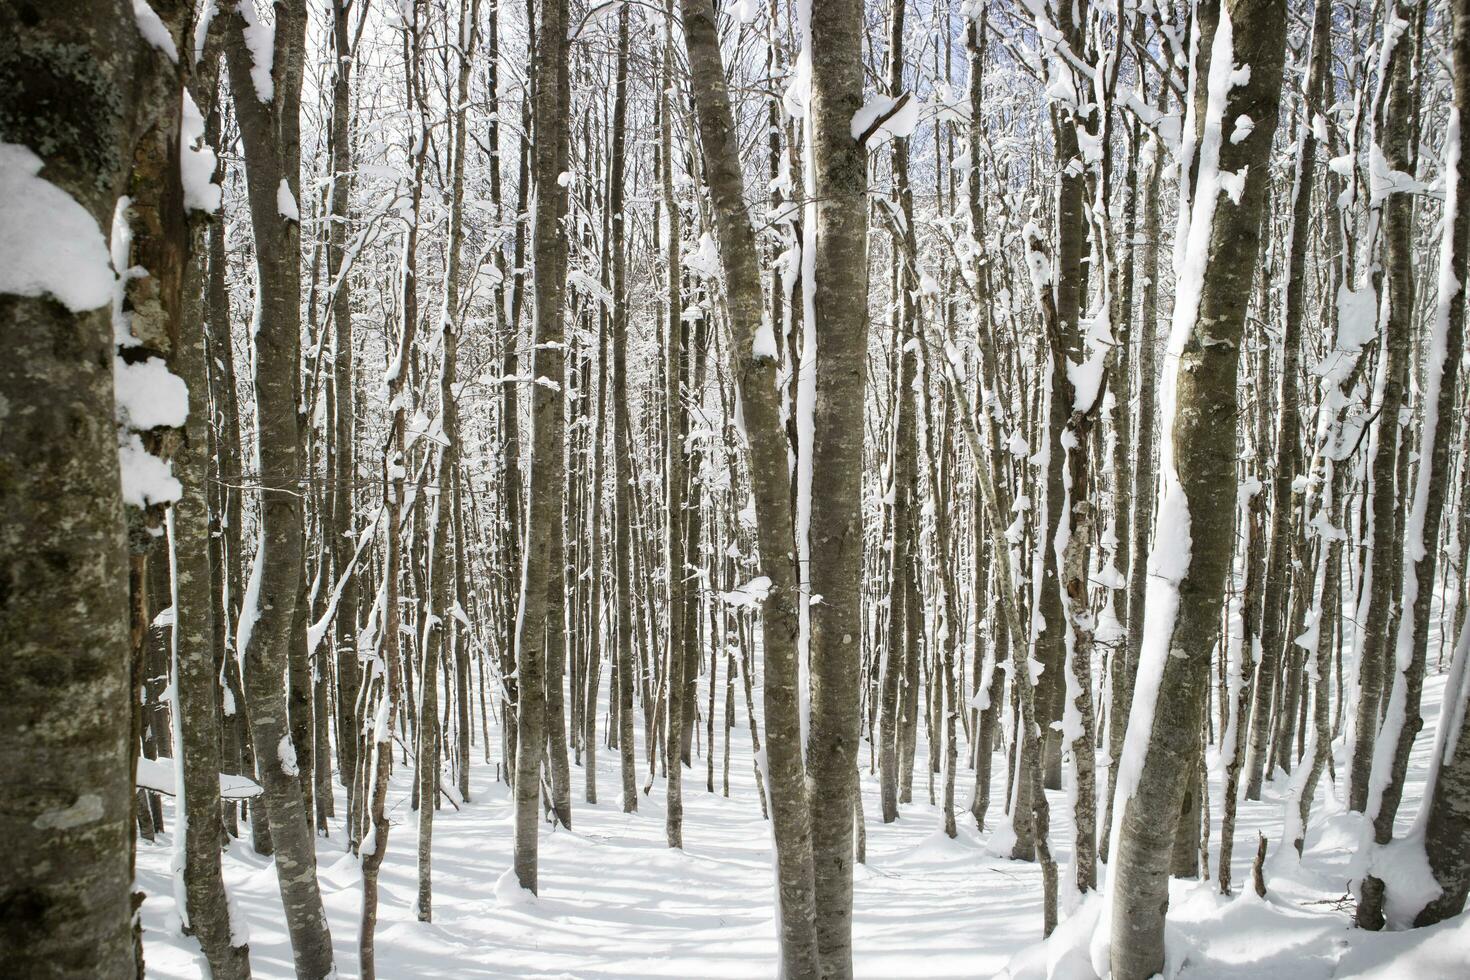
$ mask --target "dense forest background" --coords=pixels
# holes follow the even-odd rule
[[[526,0],[4,0],[0,5],[0,529],[0,830],[13,855],[0,879],[0,965],[8,976],[271,975],[592,974],[1154,976],[1232,976],[1228,943],[1256,945],[1270,975],[1362,975],[1369,965],[1445,977],[1469,968],[1470,736],[1470,394],[1464,344],[1470,227],[1463,113],[1470,105],[1470,4],[1463,0]],[[721,963],[721,930],[638,897],[638,884],[740,927],[754,945]],[[664,845],[709,868],[654,859]]]

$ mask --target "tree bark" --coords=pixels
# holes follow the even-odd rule
[[[185,382],[191,398],[182,440],[173,455],[174,470],[184,491],[169,517],[174,619],[173,635],[174,719],[181,779],[175,832],[184,855],[185,908],[180,911],[187,928],[198,938],[215,980],[250,977],[248,945],[234,936],[221,868],[220,759],[218,676],[214,645],[214,594],[217,590],[210,554],[209,459],[208,373],[203,305],[205,235],[212,218],[194,214],[190,223],[181,302],[169,364],[170,371]],[[183,188],[173,180],[167,190],[182,208]],[[198,90],[213,89],[213,71]]]
[[[861,506],[863,421],[868,339],[867,150],[851,136],[851,118],[863,103],[862,0],[813,0],[807,27],[812,86],[808,120],[810,166],[814,172],[815,223],[805,247],[814,248],[812,302],[817,352],[815,421],[811,471],[822,483],[812,488],[809,538],[810,590],[824,597],[810,612],[811,726],[808,753],[813,811],[824,816],[812,826],[816,889],[816,933],[822,975],[843,978],[852,973],[852,868],[855,791],[860,722],[858,689],[861,672],[863,515]]]
[[[352,149],[350,72],[352,63],[347,14],[350,0],[333,0],[334,71],[332,78],[330,222],[326,259],[330,290],[330,312],[333,328],[332,382],[334,386],[332,540],[334,566],[340,575],[351,560],[356,529],[354,517],[354,492],[357,475],[355,445],[355,385],[351,275],[346,266],[345,247],[350,204]],[[339,597],[335,623],[337,736],[339,779],[347,790],[349,815],[356,809],[354,778],[361,741],[361,722],[356,709],[363,678],[357,648],[358,578],[354,575],[346,582]],[[354,822],[348,819],[349,838],[355,846]]]
[[[1306,280],[1305,262],[1309,243],[1309,220],[1317,150],[1315,130],[1307,108],[1297,133],[1298,157],[1292,192],[1289,239],[1286,251],[1286,289],[1275,443],[1275,459],[1267,540],[1266,574],[1262,591],[1261,656],[1255,677],[1245,777],[1247,799],[1259,800],[1268,765],[1267,749],[1271,735],[1271,707],[1285,653],[1290,654],[1286,634],[1288,591],[1291,572],[1289,561],[1297,536],[1293,530],[1294,484],[1301,472],[1299,368]],[[1307,88],[1309,104],[1325,83],[1330,47],[1330,0],[1316,0]]]
[[[1361,813],[1365,810],[1383,691],[1386,632],[1396,584],[1393,574],[1396,524],[1395,514],[1404,493],[1395,480],[1402,430],[1400,418],[1409,361],[1415,293],[1411,261],[1413,202],[1407,194],[1391,193],[1376,204],[1382,212],[1387,286],[1383,332],[1383,382],[1370,460],[1371,524],[1370,561],[1365,569],[1367,604],[1359,643],[1358,696],[1351,761],[1348,807]],[[1388,15],[1404,24],[1387,61],[1386,98],[1375,108],[1374,137],[1390,170],[1412,173],[1414,169],[1408,146],[1411,108],[1409,86],[1415,51],[1407,32],[1415,14],[1408,0],[1399,0]]]
[[[0,832],[14,852],[0,881],[0,958],[10,975],[45,977],[134,976],[142,967],[133,958],[130,845],[134,803],[130,753],[128,570],[114,415],[110,289],[61,301],[48,295],[0,294],[0,324],[9,350],[0,365],[0,461],[0,633],[6,637],[7,668],[0,678],[0,779],[6,804],[0,815]],[[107,1],[0,7],[0,35],[9,39],[0,66],[0,129],[6,168],[31,168],[68,198],[67,211],[97,227],[87,246],[97,264],[105,263],[115,200],[124,192],[138,121],[147,117],[133,99],[135,77],[146,59],[129,4]]]
[[[630,467],[625,453],[631,445],[627,375],[627,319],[624,193],[628,67],[630,42],[627,6],[619,9],[617,60],[609,171],[609,193],[611,252],[613,414],[612,479],[614,487],[614,580],[616,616],[614,681],[623,812],[637,811],[636,763],[634,739],[634,691],[636,687],[631,559],[634,512]]]
[[[1238,359],[1259,237],[1271,140],[1275,133],[1283,66],[1286,10],[1284,0],[1208,0],[1199,7],[1194,27],[1198,52],[1189,117],[1201,173],[1209,176],[1182,204],[1193,206],[1181,252],[1188,275],[1181,278],[1170,343],[1177,374],[1166,382],[1163,478],[1159,493],[1160,529],[1150,562],[1156,577],[1150,585],[1146,616],[1164,620],[1159,635],[1145,645],[1139,664],[1140,691],[1134,701],[1116,795],[1123,811],[1114,830],[1110,962],[1116,980],[1145,980],[1164,969],[1164,921],[1168,903],[1168,862],[1175,829],[1157,814],[1177,812],[1193,775],[1192,759],[1210,685],[1210,657],[1220,626],[1220,608],[1233,545],[1231,521],[1219,519],[1234,507]],[[1244,173],[1239,203],[1221,197],[1216,173]],[[1239,142],[1225,139],[1225,122],[1243,114],[1256,121],[1252,132]],[[1250,79],[1242,85],[1232,86],[1231,64],[1251,64]],[[1187,533],[1186,554],[1177,554]]]
[[[1447,173],[1437,301],[1424,347],[1423,418],[1418,439],[1419,472],[1409,507],[1403,546],[1402,615],[1395,637],[1395,668],[1386,716],[1375,753],[1366,814],[1373,820],[1376,845],[1389,843],[1403,791],[1410,751],[1421,724],[1420,705],[1439,548],[1436,543],[1446,495],[1458,372],[1464,348],[1465,286],[1470,268],[1470,131],[1458,123],[1470,113],[1470,2],[1455,0],[1452,9],[1453,102],[1451,112],[1459,143],[1445,148],[1453,178]],[[1466,823],[1465,763],[1461,760],[1442,770],[1430,792],[1425,846],[1432,870],[1444,891],[1419,914],[1416,925],[1439,921],[1463,908],[1469,875],[1464,838],[1454,836]],[[1374,927],[1381,924],[1383,888],[1371,891],[1372,872],[1364,883],[1358,918],[1359,926]],[[1464,693],[1447,688],[1441,718],[1452,724],[1449,709]]]
[[[781,423],[775,339],[764,308],[754,231],[745,203],[738,139],[715,26],[716,9],[710,0],[680,0],[698,132],[712,198],[731,329],[730,366],[739,384],[756,514],[757,543],[761,572],[771,581],[760,613],[765,665],[766,772],[776,848],[782,973],[791,978],[819,976],[812,849],[814,830],[802,765],[797,677],[799,577],[792,558],[793,522],[785,438]],[[849,836],[841,855],[851,875],[851,820],[828,814],[833,824],[843,823]]]
[[[298,976],[313,978],[330,976],[334,969],[331,941],[317,880],[314,838],[305,807],[289,726],[287,702],[281,683],[295,641],[292,631],[303,560],[303,498],[298,491],[304,476],[298,417],[300,358],[300,221],[282,213],[283,200],[299,201],[299,118],[307,13],[304,1],[277,2],[270,93],[252,78],[254,62],[243,33],[254,7],[238,6],[227,17],[227,61],[246,162],[248,196],[255,241],[257,296],[255,379],[260,496],[259,533],[255,563],[241,616],[239,644],[259,774],[269,818],[281,893]]]
[[[680,207],[675,192],[674,112],[678,85],[675,74],[672,34],[673,0],[667,0],[669,19],[666,23],[659,108],[661,201],[665,219],[663,358],[664,362],[664,450],[665,506],[664,547],[666,599],[663,700],[666,726],[663,736],[666,777],[665,834],[669,848],[682,848],[682,745],[687,658],[685,648],[685,618],[688,614],[685,584],[686,459],[685,438],[687,424],[683,404],[687,328],[683,319]]]
[[[536,194],[533,218],[535,307],[532,362],[531,466],[515,647],[518,678],[517,733],[515,763],[514,867],[520,887],[536,893],[541,764],[546,740],[546,638],[549,592],[561,579],[551,573],[550,535],[561,533],[560,516],[564,484],[564,399],[563,306],[565,282],[566,242],[560,223],[567,210],[567,190],[558,178],[566,169],[568,143],[566,114],[569,103],[567,0],[542,0],[535,30],[536,55],[532,76],[533,141],[531,151]]]

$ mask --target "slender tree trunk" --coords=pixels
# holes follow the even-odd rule
[[[518,676],[517,737],[515,761],[515,840],[514,867],[520,887],[536,893],[541,764],[546,740],[545,692],[548,592],[560,582],[551,565],[550,535],[561,533],[560,515],[564,485],[564,399],[563,306],[565,282],[566,242],[560,224],[567,208],[567,189],[557,178],[566,170],[568,90],[567,0],[542,0],[536,25],[532,99],[534,136],[531,148],[536,194],[533,218],[535,311],[531,376],[534,380],[529,435],[532,443],[529,500],[515,645]]]
[[[811,732],[808,750],[815,812],[823,815],[813,826],[817,918],[816,928],[821,974],[844,978],[852,973],[852,857],[857,756],[862,623],[862,439],[868,334],[866,148],[852,139],[851,118],[863,103],[862,10],[861,0],[812,0],[807,31],[812,85],[807,132],[815,199],[807,208],[816,215],[806,247],[814,249],[811,311],[818,355],[815,373],[817,414],[810,472],[821,475],[821,487],[812,486],[810,522],[810,589],[824,600],[811,609]]]
[[[1395,480],[1402,428],[1400,418],[1409,359],[1415,294],[1411,255],[1413,214],[1413,200],[1404,193],[1391,193],[1375,203],[1382,212],[1387,288],[1384,305],[1382,387],[1372,445],[1369,478],[1371,489],[1371,541],[1364,573],[1367,602],[1359,640],[1358,694],[1348,800],[1349,809],[1362,813],[1366,807],[1383,690],[1386,629],[1397,583],[1393,575],[1395,544],[1395,515],[1404,491]],[[1404,24],[1387,61],[1386,96],[1375,109],[1374,140],[1381,148],[1385,165],[1394,171],[1413,172],[1408,143],[1410,126],[1410,78],[1415,52],[1408,30],[1415,14],[1408,0],[1399,0],[1388,15]]]
[[[350,203],[352,148],[350,72],[353,57],[348,32],[348,0],[333,0],[333,39],[335,58],[332,82],[330,222],[326,260],[330,289],[330,311],[333,328],[333,374],[334,396],[332,540],[335,567],[340,574],[351,560],[356,528],[354,503],[357,466],[354,441],[356,404],[351,276],[346,266],[345,248]],[[353,776],[358,764],[361,724],[356,708],[363,679],[357,648],[358,577],[354,575],[343,585],[336,612],[336,694],[339,778],[347,790],[349,814],[357,805]],[[354,823],[348,820],[349,838],[355,847]]]
[[[478,39],[479,0],[461,0],[458,74],[456,82],[456,108],[452,117],[452,162],[444,304],[439,321],[441,358],[439,376],[440,421],[445,441],[439,452],[438,490],[432,510],[434,520],[430,548],[419,732],[416,772],[418,783],[418,891],[415,911],[420,922],[432,920],[432,886],[431,881],[433,816],[438,800],[444,730],[437,724],[437,673],[446,638],[458,608],[449,552],[457,502],[456,489],[459,477],[459,432],[456,382],[460,308],[460,278],[462,263],[466,114],[472,61]],[[466,683],[457,687],[461,742],[467,734]],[[467,776],[468,745],[461,744],[459,765],[462,778]],[[455,657],[455,677],[463,677],[459,657]],[[453,625],[453,636],[459,636],[458,624]],[[462,544],[456,534],[455,549]]]
[[[887,640],[881,662],[878,744],[882,821],[889,824],[897,819],[901,780],[900,741],[905,706],[910,708],[906,680],[909,640],[917,631],[915,620],[922,619],[922,609],[913,603],[910,585],[916,573],[910,550],[917,478],[914,391],[917,353],[907,350],[912,311],[909,303],[896,299],[893,347],[895,385],[893,403],[894,421],[890,455],[891,528],[886,540],[890,545]],[[906,295],[909,291],[908,277],[899,271],[895,276],[896,289]]]
[[[1402,796],[1411,748],[1422,723],[1420,705],[1439,549],[1436,544],[1446,497],[1458,371],[1464,349],[1465,285],[1470,275],[1470,132],[1460,122],[1470,111],[1470,4],[1457,0],[1452,5],[1453,100],[1450,130],[1460,141],[1446,148],[1447,170],[1438,295],[1425,344],[1422,421],[1418,439],[1419,472],[1409,506],[1403,543],[1402,614],[1394,640],[1394,670],[1385,719],[1375,751],[1366,814],[1373,820],[1375,845],[1383,846],[1392,839],[1394,822]],[[1444,767],[1442,748],[1437,756],[1438,777],[1428,794],[1425,846],[1431,869],[1444,892],[1419,913],[1415,925],[1440,921],[1462,909],[1470,880],[1464,838],[1454,836],[1466,824],[1465,767],[1463,761]],[[1371,869],[1362,887],[1357,924],[1370,928],[1382,927],[1385,886]],[[1452,720],[1448,708],[1463,701],[1463,692],[1447,688],[1440,718]]]
[[[1100,860],[1109,861],[1114,815],[1115,790],[1141,653],[1148,578],[1149,547],[1156,494],[1155,440],[1157,386],[1158,306],[1158,272],[1160,248],[1160,192],[1158,187],[1165,149],[1157,140],[1150,136],[1149,168],[1143,182],[1146,196],[1140,237],[1144,243],[1141,266],[1143,284],[1140,300],[1138,373],[1139,377],[1138,428],[1136,436],[1129,535],[1130,562],[1128,576],[1126,652],[1121,671],[1115,669],[1111,684],[1116,696],[1110,700],[1110,758],[1104,835],[1100,847]]]
[[[587,669],[583,692],[584,704],[583,723],[585,798],[588,803],[597,803],[596,759],[597,731],[597,707],[602,672],[604,611],[605,607],[603,492],[605,479],[605,458],[604,435],[608,428],[605,411],[608,385],[607,342],[607,316],[599,316],[597,343],[597,392],[591,438],[592,471],[587,518],[591,523],[590,567],[591,571],[589,612],[587,621],[588,639]],[[609,705],[611,717],[617,717],[617,676],[614,672],[610,688]]]
[[[514,216],[515,232],[511,261],[511,283],[508,313],[501,336],[502,372],[508,378],[518,377],[521,313],[525,290],[527,223],[525,218],[530,192],[530,157],[531,99],[523,99],[521,116],[522,132],[517,156],[518,176]],[[504,488],[501,494],[505,529],[503,565],[510,576],[523,567],[525,524],[518,394],[515,385],[502,385],[501,418],[505,439],[501,455],[505,468]],[[519,680],[517,669],[517,632],[519,628],[519,592],[507,588],[500,663],[504,693],[502,707],[502,750],[507,782],[514,786],[518,741]],[[497,164],[491,171],[492,194],[498,202],[500,196],[499,157],[499,1],[492,0],[487,56],[490,64],[489,105],[492,115],[488,133]]]
[[[280,887],[297,973],[304,978],[327,977],[334,971],[331,940],[317,882],[314,837],[305,807],[281,679],[288,665],[303,558],[303,497],[298,493],[304,474],[298,416],[300,360],[300,229],[295,204],[299,199],[299,118],[307,13],[304,1],[277,2],[270,89],[261,85],[244,33],[257,15],[249,5],[238,5],[227,21],[227,53],[231,86],[245,154],[251,222],[255,238],[258,331],[255,336],[255,384],[260,503],[258,544],[237,637],[258,765],[269,820]]]
[[[634,691],[636,687],[631,559],[634,545],[631,530],[634,516],[630,469],[626,453],[631,445],[627,375],[627,325],[624,187],[628,69],[630,38],[627,7],[619,9],[617,58],[609,176],[609,196],[611,243],[613,422],[612,470],[614,517],[614,582],[616,613],[614,682],[623,810],[630,813],[637,810],[636,763],[634,739]]]
[[[1265,578],[1262,595],[1261,656],[1255,678],[1245,778],[1247,799],[1259,800],[1268,765],[1267,749],[1271,733],[1271,707],[1283,660],[1290,658],[1286,634],[1290,556],[1296,537],[1293,527],[1294,483],[1301,472],[1299,366],[1307,273],[1305,263],[1310,236],[1308,223],[1316,163],[1317,141],[1309,110],[1305,110],[1297,132],[1298,159],[1293,181],[1286,261],[1286,289],[1272,487]],[[1330,0],[1316,0],[1307,89],[1308,93],[1319,93],[1325,81],[1330,45]]]
[[[547,756],[546,767],[550,785],[549,804],[556,821],[565,828],[571,828],[571,797],[566,696],[566,677],[568,661],[568,639],[566,629],[566,598],[570,579],[566,553],[564,513],[558,519],[550,536],[550,580],[547,605],[545,695]]]
[[[194,217],[189,230],[188,265],[185,269],[180,314],[168,366],[192,395],[182,441],[173,454],[174,469],[183,490],[169,517],[171,563],[173,576],[173,692],[177,765],[182,773],[175,830],[184,858],[185,907],[181,910],[183,921],[198,939],[216,980],[250,976],[248,945],[233,933],[221,867],[220,760],[218,675],[214,646],[214,570],[211,566],[208,491],[209,462],[208,374],[202,298],[206,232],[210,218]],[[182,187],[170,191],[182,195]]]
[[[933,564],[937,566],[941,590],[943,622],[939,629],[936,676],[933,686],[942,716],[944,778],[941,808],[941,827],[950,839],[957,836],[954,808],[955,769],[958,761],[956,726],[959,712],[955,657],[955,649],[960,620],[959,601],[951,563],[951,533],[948,507],[940,497],[942,491],[941,474],[947,479],[950,474],[940,461],[950,459],[949,429],[946,424],[942,438],[935,422],[936,409],[928,402],[927,364],[921,390],[925,391],[926,451],[929,498],[934,514]],[[937,743],[940,728],[931,728],[931,755],[938,753]]]
[[[665,27],[660,120],[660,172],[665,231],[664,368],[665,531],[664,549],[666,584],[665,660],[663,685],[666,729],[663,734],[666,774],[666,837],[669,848],[682,848],[682,745],[686,659],[684,644],[686,608],[684,535],[686,482],[685,421],[683,398],[686,347],[684,340],[687,331],[683,320],[680,210],[675,192],[673,118],[677,89],[672,42],[672,0],[668,0],[669,19]]]
[[[1239,510],[1239,533],[1245,536],[1244,559],[1245,576],[1240,600],[1241,632],[1239,655],[1239,688],[1233,707],[1231,736],[1222,743],[1222,751],[1228,751],[1222,797],[1221,839],[1218,866],[1219,890],[1224,896],[1232,893],[1232,860],[1240,776],[1244,768],[1246,752],[1245,726],[1248,720],[1259,639],[1259,599],[1261,562],[1262,514],[1264,507],[1264,487],[1257,481],[1241,492],[1250,494]],[[1258,466],[1264,456],[1265,445],[1257,445]]]

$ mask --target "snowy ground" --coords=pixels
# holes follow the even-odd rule
[[[620,812],[616,753],[598,752],[599,805],[583,803],[583,772],[574,767],[574,830],[542,830],[539,899],[495,886],[510,863],[512,807],[492,765],[472,770],[472,804],[437,811],[434,828],[434,922],[414,920],[416,828],[407,800],[409,770],[398,768],[391,798],[393,829],[381,876],[382,899],[377,937],[379,977],[771,978],[776,972],[769,832],[756,799],[747,733],[737,725],[732,749],[730,798],[706,792],[703,759],[685,777],[685,851],[665,848],[662,781],[630,816]],[[1351,928],[1345,897],[1347,868],[1358,835],[1323,779],[1303,862],[1281,861],[1279,785],[1241,810],[1234,871],[1237,895],[1246,886],[1258,828],[1269,838],[1268,898],[1218,899],[1216,882],[1176,882],[1170,917],[1186,954],[1182,978],[1449,978],[1470,976],[1470,915],[1428,930],[1370,935]],[[944,838],[920,762],[913,803],[892,826],[878,822],[877,777],[863,773],[869,863],[856,869],[854,929],[857,973],[864,977],[991,977],[1011,967],[1019,977],[1045,967],[1046,951],[1040,948],[1041,891],[1038,867],[986,855],[985,838],[962,811],[958,840]],[[246,837],[225,855],[226,885],[249,921],[251,957],[256,978],[288,978],[293,971],[272,861],[254,854]],[[142,913],[149,976],[189,978],[205,975],[196,944],[179,934],[170,874],[171,840],[163,834],[155,844],[139,843],[138,880],[148,895]],[[355,976],[361,876],[339,830],[319,843],[320,878],[342,976]],[[1444,677],[1432,673],[1425,689],[1425,723],[1399,820],[1405,827],[1419,807],[1423,766],[1437,718]],[[1072,829],[1063,794],[1052,795],[1054,849],[1068,861]],[[1217,785],[1213,801],[1212,860],[1216,851],[1220,810]],[[973,778],[962,772],[957,797],[967,803]],[[999,771],[992,800],[1002,799],[1004,773]]]

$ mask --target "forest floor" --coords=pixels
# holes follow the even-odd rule
[[[616,752],[597,752],[598,805],[584,803],[583,769],[573,766],[573,830],[542,827],[539,898],[501,881],[511,862],[512,802],[493,765],[477,764],[471,774],[471,803],[438,810],[434,823],[432,924],[415,921],[417,822],[407,803],[411,769],[398,765],[390,798],[392,830],[382,871],[377,953],[379,977],[762,978],[777,975],[770,838],[756,795],[748,731],[737,723],[731,746],[729,799],[721,795],[720,756],[716,756],[715,793],[706,792],[704,758],[684,776],[684,851],[665,847],[663,781],[658,779],[632,815],[621,812]],[[1086,947],[1067,938],[1097,917],[1095,901],[1067,915],[1054,942],[1042,947],[1039,867],[987,854],[989,831],[1000,818],[1006,768],[998,756],[987,833],[978,833],[967,811],[974,776],[962,771],[957,788],[959,837],[944,837],[938,809],[930,804],[922,732],[912,802],[890,826],[879,822],[878,782],[862,757],[868,863],[855,869],[855,972],[873,978],[1048,976],[1092,977],[1077,958]],[[1346,876],[1359,833],[1323,778],[1302,862],[1280,846],[1283,780],[1267,788],[1265,801],[1241,806],[1233,873],[1237,899],[1219,898],[1217,881],[1173,883],[1170,949],[1186,978],[1445,978],[1470,976],[1470,913],[1432,929],[1374,934],[1353,929]],[[273,862],[254,853],[247,835],[224,855],[226,887],[249,923],[251,958],[256,978],[288,978],[293,973]],[[190,978],[206,975],[196,942],[181,935],[173,891],[171,834],[138,848],[138,882],[148,896],[141,911],[149,976]],[[357,859],[345,851],[339,820],[318,846],[320,878],[341,976],[356,976],[360,881]],[[1444,682],[1432,665],[1424,696],[1425,720],[1399,819],[1404,830],[1417,812]],[[1050,794],[1054,848],[1061,862],[1070,860],[1072,824],[1064,793]],[[1270,840],[1265,901],[1250,893],[1250,867],[1259,830]],[[1219,780],[1212,787],[1211,861],[1218,854]]]

